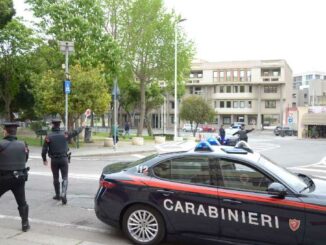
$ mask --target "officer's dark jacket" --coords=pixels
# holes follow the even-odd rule
[[[241,140],[245,140],[248,139],[247,133],[248,133],[254,130],[255,129],[252,129],[248,130],[242,129],[233,134],[234,135],[238,134],[239,135],[239,139]]]
[[[28,159],[29,151],[27,146],[24,142],[18,141],[17,142],[17,137],[10,135],[5,137],[4,137],[2,141],[0,141],[0,171],[22,170],[26,168],[26,163]]]
[[[68,147],[68,141],[72,138],[76,136],[82,131],[82,127],[78,128],[79,129],[72,131],[74,132],[69,132],[61,131],[60,128],[55,127],[54,129],[53,127],[51,133],[46,136],[43,146],[42,151],[42,155],[43,161],[46,161],[46,154],[49,153],[49,157],[52,158],[62,158],[67,157]]]

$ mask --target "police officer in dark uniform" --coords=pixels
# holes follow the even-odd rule
[[[241,129],[233,134],[234,135],[238,134],[239,136],[239,140],[242,141],[248,142],[248,138],[247,133],[248,133],[254,130],[254,128],[247,130],[246,131],[245,126],[241,126]]]
[[[68,180],[68,161],[69,163],[68,154],[69,149],[68,146],[68,141],[72,138],[78,135],[85,127],[85,122],[81,125],[83,126],[72,132],[65,132],[60,130],[60,126],[61,120],[57,119],[53,119],[51,124],[53,124],[51,133],[46,136],[43,146],[42,151],[42,157],[44,165],[48,165],[46,156],[47,152],[51,160],[51,168],[53,176],[53,181],[55,192],[55,196],[52,198],[56,200],[61,200],[64,205],[67,203],[66,192],[67,194]],[[59,171],[60,169],[62,180],[62,192],[60,196],[60,192]]]
[[[0,141],[0,197],[6,192],[11,190],[15,197],[18,207],[19,213],[21,217],[22,221],[22,230],[25,232],[30,229],[28,218],[28,213],[29,207],[27,204],[25,196],[25,181],[27,181],[28,172],[29,168],[26,168],[26,163],[28,159],[29,150],[25,142],[18,141],[16,136],[18,124],[16,123],[8,122],[3,124],[4,126],[4,137],[2,141]]]

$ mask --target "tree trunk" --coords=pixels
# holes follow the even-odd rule
[[[142,134],[144,123],[145,113],[146,107],[145,94],[146,86],[145,81],[141,80],[140,83],[140,95],[141,99],[140,108],[140,121],[138,126],[137,135],[138,136],[142,136]]]
[[[102,117],[102,127],[105,127],[106,123],[105,125],[105,114],[103,114]]]
[[[11,116],[11,111],[10,107],[12,100],[10,97],[3,97],[3,101],[5,102],[5,118],[8,122],[9,121],[12,119]]]
[[[150,136],[154,135],[153,134],[152,130],[151,123],[148,119],[148,115],[146,112],[145,117],[145,124],[147,128],[148,134]]]

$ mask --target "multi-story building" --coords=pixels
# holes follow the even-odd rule
[[[292,90],[292,71],[285,60],[268,60],[246,61],[216,62],[207,62],[200,60],[193,62],[189,80],[186,83],[186,96],[190,94],[196,94],[202,96],[215,108],[216,114],[216,123],[229,125],[233,122],[240,121],[253,126],[259,128],[264,124],[272,124],[274,125],[284,123],[286,109],[291,106]]]
[[[292,107],[302,106],[306,106],[310,104],[309,89],[310,82],[316,80],[326,80],[326,72],[321,72],[314,71],[310,72],[307,72],[293,75],[293,84],[292,103]]]

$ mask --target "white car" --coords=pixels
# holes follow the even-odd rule
[[[195,125],[193,124],[191,128],[191,124],[184,124],[183,128],[181,129],[185,132],[191,132],[195,129]],[[202,128],[198,126],[197,131],[198,132],[202,132],[203,130]]]

